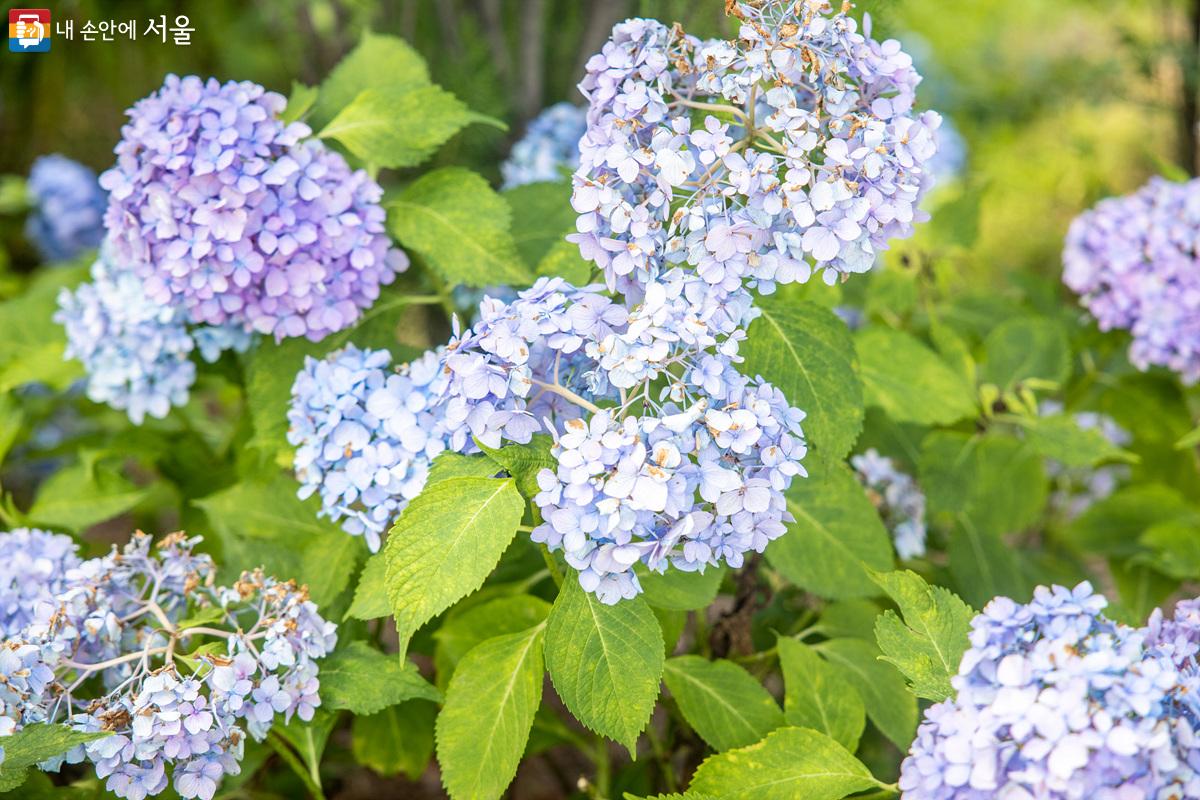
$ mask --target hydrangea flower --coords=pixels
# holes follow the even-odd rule
[[[59,296],[59,310],[53,318],[65,327],[68,342],[64,357],[78,359],[85,366],[88,399],[125,411],[133,422],[140,425],[146,416],[165,418],[171,407],[185,404],[197,372],[190,355],[197,347],[205,361],[215,362],[224,348],[242,352],[251,344],[251,334],[232,325],[188,327],[183,311],[146,296],[143,282],[133,271],[118,264],[106,246],[91,269],[92,282],[80,285],[75,291],[63,289]]]
[[[522,138],[514,144],[508,158],[500,166],[504,189],[531,183],[559,180],[579,166],[579,141],[586,129],[586,110],[569,102],[560,102],[543,110],[529,124]]]
[[[902,769],[898,786],[906,799],[979,800],[986,798],[1146,798],[1200,796],[1199,754],[1195,718],[1185,711],[1194,689],[1180,665],[1188,660],[1189,637],[1194,631],[1193,605],[1184,607],[1182,625],[1153,620],[1149,629],[1132,629],[1109,621],[1101,612],[1107,603],[1084,582],[1074,589],[1038,587],[1030,604],[1020,605],[1007,598],[995,598],[972,623],[971,643],[952,682],[956,696],[929,708]]]
[[[1054,483],[1055,488],[1050,500],[1051,506],[1067,520],[1076,518],[1097,502],[1108,497],[1129,478],[1131,472],[1128,464],[1108,464],[1098,467],[1070,468],[1050,458],[1046,465],[1048,475]],[[1127,447],[1132,441],[1132,435],[1107,415],[1085,410],[1071,415],[1076,425],[1083,430],[1097,430],[1111,443],[1118,447]],[[1048,416],[1064,413],[1062,404],[1048,399],[1039,405],[1039,415]]]
[[[6,638],[18,632],[31,622],[38,603],[50,601],[63,590],[66,572],[79,564],[78,547],[71,537],[34,528],[19,528],[0,534],[0,638]]]
[[[1197,232],[1200,228],[1200,180],[1179,184],[1158,177],[1130,196],[1105,200],[1073,221],[1065,242],[1063,279],[1067,286],[1077,293],[1102,330],[1125,329],[1133,336],[1128,355],[1134,365],[1144,370],[1155,364],[1177,372],[1187,385],[1200,380],[1200,271],[1196,251]]]
[[[935,112],[914,113],[915,88],[921,79],[897,41],[874,41],[868,22],[860,33],[856,21],[824,0],[728,2],[727,9],[741,24],[736,41],[703,41],[653,20],[632,19],[617,25],[602,52],[590,58],[581,88],[588,100],[588,129],[580,143],[581,165],[574,178],[573,208],[580,214],[574,236],[584,257],[602,267],[608,284],[637,298],[641,287],[674,265],[686,265],[719,294],[747,285],[769,293],[776,284],[806,281],[815,270],[831,283],[842,275],[869,270],[890,239],[911,236],[913,224],[926,218],[918,203],[931,181],[929,162],[935,156],[940,118]]]
[[[132,106],[117,149],[117,164],[101,176],[101,185],[111,192],[105,221],[117,258],[142,279],[147,297],[160,306],[183,309],[188,322],[218,326],[228,324],[277,337],[304,336],[314,341],[351,325],[408,262],[403,252],[391,247],[385,232],[380,187],[361,170],[352,171],[342,156],[317,141],[300,141],[311,132],[303,123],[285,124],[279,117],[286,99],[255,84],[169,75],[160,90]]]
[[[39,157],[33,162],[27,183],[27,190],[33,206],[26,220],[25,235],[47,262],[69,260],[84,251],[99,246],[104,234],[103,217],[107,200],[94,172],[84,165],[58,154]]]
[[[858,478],[867,491],[869,497],[880,513],[887,528],[892,534],[894,546],[898,556],[904,560],[921,557],[926,551],[925,496],[911,476],[897,469],[892,459],[880,454],[872,448],[850,460]]]
[[[212,559],[192,552],[198,541],[176,533],[160,541],[157,554],[151,553],[149,537],[138,532],[128,544],[107,556],[74,564],[56,576],[62,588],[38,606],[34,618],[0,647],[0,738],[35,723],[66,724],[80,731],[110,731],[110,736],[88,742],[38,766],[52,772],[65,763],[91,762],[108,790],[120,797],[136,800],[161,793],[170,784],[181,797],[211,800],[223,775],[239,773],[245,732],[261,740],[276,719],[310,719],[320,702],[317,661],[336,646],[335,625],[322,619],[304,588],[248,571],[231,587],[216,586]],[[224,642],[224,652],[207,649],[186,660],[177,657],[196,650],[205,638]],[[189,621],[202,613],[202,625]]]
[[[941,185],[960,178],[967,164],[967,142],[955,126],[947,119],[943,119],[943,123],[936,131],[937,150],[927,166],[935,186]]]

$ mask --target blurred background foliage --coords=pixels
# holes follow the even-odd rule
[[[75,41],[57,38],[50,56],[0,59],[0,173],[24,174],[37,154],[61,151],[100,170],[109,164],[125,108],[158,86],[167,71],[254,80],[286,94],[293,80],[316,84],[367,29],[403,35],[429,59],[436,80],[477,110],[507,120],[508,132],[473,125],[439,155],[442,162],[466,164],[495,179],[499,162],[528,119],[549,102],[577,98],[576,84],[588,55],[600,48],[613,21],[635,14],[677,21],[702,38],[728,32],[720,0],[145,0],[68,0],[51,4],[55,18],[76,20]],[[1062,235],[1070,219],[1101,196],[1132,190],[1153,173],[1194,172],[1195,128],[1195,60],[1196,13],[1192,0],[980,0],[948,5],[944,0],[866,0],[856,5],[872,15],[876,32],[901,39],[927,75],[921,101],[949,116],[968,141],[969,164],[964,183],[977,217],[977,236],[965,276],[990,285],[1004,285],[1019,265],[1057,278]],[[150,39],[83,42],[78,31],[83,22],[188,14],[196,30],[190,47]],[[18,268],[25,256],[16,227],[3,231]]]

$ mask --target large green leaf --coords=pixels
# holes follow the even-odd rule
[[[1097,428],[1082,429],[1073,417],[1065,414],[1034,418],[1018,417],[1017,421],[1025,429],[1026,439],[1032,448],[1044,456],[1055,460],[1068,467],[1093,467],[1105,461],[1115,461],[1136,462],[1138,457],[1113,443]]]
[[[859,482],[845,466],[840,465],[825,474],[825,480],[797,478],[787,493],[787,508],[796,519],[786,534],[770,544],[766,551],[769,562],[793,583],[823,597],[838,598],[870,596],[879,592],[864,568],[887,571],[893,564],[890,538],[878,514]]]
[[[355,715],[351,728],[352,748],[355,761],[386,777],[402,772],[411,780],[418,780],[425,770],[433,753],[436,706],[430,702],[416,700],[389,707],[378,713],[368,716]]]
[[[510,444],[500,448],[491,448],[481,442],[477,442],[481,449],[494,461],[499,464],[516,480],[518,488],[525,497],[532,499],[540,490],[536,476],[544,469],[557,470],[557,460],[550,454],[554,442],[549,435],[537,434],[526,444]]]
[[[644,600],[640,597],[605,606],[593,593],[584,591],[576,579],[564,582],[547,622],[546,664],[558,694],[571,713],[588,728],[623,744],[632,752],[639,734],[648,722],[657,697],[664,664],[664,645],[660,626]]]
[[[972,518],[963,513],[953,524],[947,555],[950,560],[950,570],[960,594],[970,603],[983,607],[992,597],[1003,596],[1014,598],[1024,597],[1032,588],[1019,560],[1017,551],[1010,547],[1000,534],[976,524]]]
[[[651,571],[638,562],[635,567],[647,603],[656,608],[679,610],[696,610],[708,607],[714,600],[726,571],[724,567],[709,567],[702,573],[669,569],[662,573]]]
[[[777,642],[780,665],[785,685],[785,711],[787,723],[820,731],[851,751],[855,750],[865,726],[865,706],[856,688],[836,669],[808,646],[790,637],[780,637]]]
[[[42,484],[27,515],[31,523],[48,527],[80,532],[92,525],[108,520],[133,508],[149,495],[150,487],[138,486],[121,474],[118,465],[111,459],[97,453],[85,454],[81,462],[56,472]]]
[[[194,502],[206,514],[222,547],[222,561],[235,577],[239,570],[262,566],[267,573],[282,579],[293,579],[307,586],[314,602],[323,606],[335,599],[347,586],[359,557],[365,550],[361,541],[348,535],[336,525],[317,516],[321,503],[314,497],[302,502],[296,498],[296,481],[279,473],[267,481],[245,481]]]
[[[1159,524],[1189,517],[1197,511],[1177,490],[1161,484],[1147,483],[1123,488],[1108,497],[1093,504],[1064,530],[1065,539],[1082,552],[1119,556],[1133,555],[1144,548],[1139,539],[1149,529]]]
[[[74,287],[87,276],[86,268],[79,266],[42,270],[35,275],[26,291],[19,296],[0,303],[0,392],[5,392],[29,382],[43,383],[55,389],[64,389],[83,373],[79,361],[63,359],[66,342],[65,329],[52,319],[58,308],[58,297],[62,289]]]
[[[840,744],[819,732],[808,728],[788,727],[777,730],[758,744],[712,756],[700,765],[691,782],[688,793],[721,800],[836,800],[852,793],[883,785],[873,778],[869,770]]]
[[[494,636],[517,632],[539,624],[547,618],[551,607],[545,600],[525,594],[521,594],[495,599],[469,608],[461,612],[450,615],[433,635],[436,643],[434,658],[438,686],[444,686],[448,683],[456,665],[468,652],[481,642]]]
[[[480,587],[514,537],[524,511],[524,504],[513,479],[455,478],[428,487],[405,508],[385,544],[387,592],[403,647],[417,629],[460,599]]]
[[[544,625],[540,624],[524,631],[491,638],[471,650],[460,662],[446,691],[446,703],[437,719],[436,732],[437,753],[443,784],[453,800],[487,800],[500,797],[514,777],[526,744],[542,694]]]
[[[970,623],[974,613],[968,605],[944,587],[929,585],[913,571],[898,571],[889,573],[876,573],[873,577],[898,606],[903,619],[890,609],[876,619],[876,637],[885,659],[895,665],[908,679],[912,690],[917,696],[939,702],[953,695],[950,678],[956,675],[963,655],[969,645]]]
[[[574,232],[577,215],[570,203],[572,188],[568,180],[552,182],[540,182],[521,185],[504,191],[503,196],[508,200],[513,212],[512,234],[523,260],[531,268],[536,267],[556,244],[563,241],[567,234]],[[578,252],[577,245],[571,244],[574,249]]]
[[[879,659],[880,652],[873,643],[854,638],[830,639],[813,647],[832,664],[847,681],[856,688],[863,700],[868,717],[877,728],[902,751],[907,750],[915,733],[918,719],[917,698],[907,690],[905,679],[893,666]]]
[[[789,403],[805,412],[804,431],[814,454],[830,466],[849,452],[861,428],[863,416],[862,386],[858,376],[854,344],[844,324],[830,310],[807,301],[798,302],[776,296],[759,298],[762,315],[751,324],[739,353],[746,359],[740,369],[747,375],[760,375],[783,391]]]
[[[998,386],[1003,390],[1011,389],[1018,383],[1034,378],[1062,383],[1069,377],[1071,366],[1070,348],[1066,331],[1062,324],[1051,319],[1027,317],[1007,320],[990,332],[984,342],[985,363],[982,368],[981,379]]]
[[[522,261],[510,231],[511,211],[506,200],[492,189],[483,177],[468,170],[453,167],[439,169],[425,175],[406,188],[389,206],[388,223],[390,230],[403,245],[419,253],[447,280],[472,286],[503,284],[525,286],[532,282],[532,275]]]
[[[1180,580],[1191,580],[1200,579],[1200,512],[1152,525],[1140,537],[1140,543],[1149,549],[1149,553],[1139,554],[1133,558],[1134,562],[1152,567],[1167,576]]]
[[[108,736],[108,732],[87,733],[73,730],[65,725],[31,724],[21,730],[0,740],[4,750],[4,760],[0,764],[0,792],[10,791],[22,785],[26,778],[28,768],[59,755],[78,745]]]
[[[474,113],[452,94],[435,85],[369,88],[361,92],[321,130],[319,137],[337,139],[353,154],[367,163],[388,168],[398,168],[416,166],[428,158],[455,133],[472,122],[484,122],[503,127],[502,123],[484,115]]]
[[[776,702],[762,685],[742,667],[726,660],[710,661],[696,655],[687,655],[666,660],[663,679],[688,723],[713,749],[720,751],[745,746],[759,741],[770,732],[784,724],[784,716]]]
[[[383,653],[362,641],[355,641],[329,655],[320,663],[320,673],[322,705],[334,710],[348,710],[356,714],[367,715],[373,714],[389,706],[413,699],[440,701],[442,696],[435,688],[423,679],[414,664]]]
[[[412,88],[428,85],[430,81],[427,67],[420,55],[402,39],[393,36],[379,35],[365,31],[359,43],[330,73],[320,87],[320,92],[310,116],[310,121],[315,129],[319,129],[365,90],[376,88]]]
[[[883,409],[892,420],[927,425],[948,425],[975,414],[974,388],[930,349],[909,334],[889,328],[869,327],[858,332],[855,338],[865,403]]]

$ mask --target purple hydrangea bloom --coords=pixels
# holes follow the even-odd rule
[[[1102,330],[1125,329],[1132,334],[1129,358],[1141,370],[1157,364],[1178,373],[1187,385],[1200,380],[1200,261],[1197,256],[1197,232],[1200,228],[1200,180],[1179,184],[1155,177],[1145,187],[1126,197],[1107,199],[1072,222],[1064,250],[1064,283],[1078,294]]]
[[[673,265],[685,264],[705,279],[713,292],[726,293],[745,285],[770,293],[776,284],[804,281],[816,270],[830,283],[843,274],[868,271],[890,239],[910,236],[913,224],[926,218],[918,203],[931,181],[928,164],[936,152],[937,113],[912,111],[919,76],[896,40],[877,42],[843,11],[834,13],[829,3],[770,0],[764,3],[729,3],[730,13],[742,22],[737,40],[704,42],[653,20],[632,19],[617,25],[603,51],[589,60],[581,89],[589,100],[588,129],[580,143],[582,163],[574,179],[573,205],[579,215],[576,240],[584,257],[602,267],[608,284],[637,298],[640,287]]]
[[[586,129],[586,110],[569,102],[560,102],[543,110],[529,124],[522,138],[514,144],[508,158],[500,167],[505,189],[530,183],[559,180],[579,167],[579,142]]]
[[[99,245],[104,235],[103,216],[107,200],[94,172],[84,165],[58,154],[39,157],[34,161],[27,183],[27,190],[32,202],[32,209],[26,221],[25,235],[47,262],[68,260]]]
[[[858,478],[867,491],[869,497],[880,513],[887,529],[891,532],[896,553],[902,559],[906,560],[923,556],[926,551],[925,496],[912,477],[896,468],[892,459],[881,455],[873,448],[850,459]]]
[[[402,251],[391,247],[385,232],[380,187],[361,170],[352,171],[343,157],[316,141],[301,142],[311,131],[301,123],[285,124],[279,117],[287,101],[251,82],[227,82],[169,75],[161,89],[133,106],[116,150],[118,161],[100,180],[111,195],[105,221],[118,260],[129,265],[143,282],[148,298],[164,307],[184,309],[190,323],[235,326],[277,337],[304,336],[314,341],[351,325],[408,262]]]
[[[906,799],[979,800],[998,797],[1027,799],[1192,797],[1200,795],[1200,752],[1194,718],[1181,710],[1194,690],[1181,666],[1172,660],[1187,649],[1187,619],[1181,628],[1152,620],[1150,629],[1132,629],[1109,621],[1101,613],[1107,602],[1084,583],[1073,589],[1039,587],[1028,605],[1020,605],[1007,598],[995,598],[972,623],[971,643],[952,682],[956,696],[929,708],[902,769],[898,786]],[[1175,652],[1159,643],[1177,643]]]
[[[32,528],[19,528],[0,534],[0,639],[16,634],[31,622],[38,604],[50,601],[63,590],[67,571],[79,565],[78,546],[70,536]]]

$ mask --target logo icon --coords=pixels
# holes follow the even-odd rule
[[[13,52],[46,52],[50,50],[51,42],[51,18],[49,9],[10,9],[9,14],[9,49]]]

